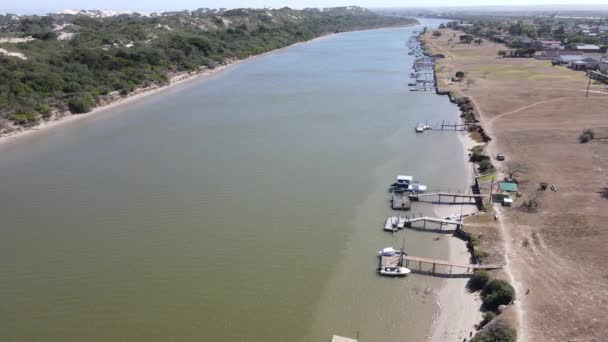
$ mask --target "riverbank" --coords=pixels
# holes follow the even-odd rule
[[[441,30],[441,36],[425,35],[425,41],[430,52],[446,56],[437,62],[438,89],[471,99],[477,119],[493,140],[483,146],[497,169],[516,168],[519,187],[513,208],[493,208],[497,219],[476,223],[475,232],[485,232],[481,244],[505,265],[504,271],[497,273],[498,277],[508,280],[516,289],[515,313],[502,313],[517,328],[519,341],[580,340],[593,340],[605,335],[608,325],[592,322],[600,313],[596,303],[599,298],[608,299],[600,274],[606,273],[606,266],[596,257],[603,252],[603,242],[607,240],[608,203],[602,195],[608,168],[608,147],[601,139],[582,145],[577,138],[585,128],[596,127],[596,137],[605,138],[608,118],[603,114],[608,103],[608,94],[601,84],[591,84],[589,96],[585,97],[588,81],[584,73],[553,66],[550,62],[527,58],[497,58],[498,50],[508,50],[504,45],[486,41],[479,44],[461,44],[449,40],[463,33],[451,30]],[[539,182],[554,184],[556,191],[539,191]],[[451,81],[457,71],[464,71],[464,80],[460,82]],[[507,162],[499,162],[491,158],[498,153],[506,154]],[[524,203],[534,200],[535,208],[527,211]],[[577,298],[576,303],[566,298]],[[584,293],[594,293],[593,298]]]
[[[401,25],[395,26],[364,29],[359,29],[337,33],[328,33],[307,41],[300,42],[261,54],[238,60],[232,60],[222,65],[212,69],[201,69],[197,72],[180,73],[176,75],[171,76],[167,84],[157,84],[147,87],[141,87],[125,96],[117,96],[117,94],[113,94],[114,97],[97,106],[87,113],[79,114],[72,114],[68,111],[61,113],[56,113],[48,120],[41,120],[38,125],[30,127],[24,127],[13,124],[11,132],[0,134],[0,144],[16,141],[23,137],[35,135],[37,133],[51,129],[60,125],[83,119],[112,109],[120,105],[133,102],[185,83],[213,76],[236,66],[242,63],[246,62],[303,44],[323,39],[343,33],[373,30],[388,28],[394,28],[415,26],[416,24],[410,25]]]

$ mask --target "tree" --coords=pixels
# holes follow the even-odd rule
[[[491,321],[483,330],[476,334],[469,342],[515,342],[517,338],[516,330],[509,326],[507,322],[501,319]]]
[[[497,53],[499,57],[503,58],[507,55],[507,51],[503,50],[499,50]]]
[[[474,80],[472,79],[468,79],[466,83],[467,88],[471,87],[470,86],[470,85],[474,84]]]
[[[593,130],[586,128],[588,129],[584,129],[579,137],[579,141],[582,143],[586,143],[595,138],[595,134]]]
[[[440,37],[442,35],[440,31],[434,31],[432,35],[435,37]]]
[[[499,306],[504,305],[509,305],[514,301],[515,297],[515,291],[513,287],[505,280],[496,279],[489,282],[482,292],[482,298],[484,307],[489,310],[493,311],[497,310]]]
[[[478,38],[474,40],[475,44],[480,45],[482,44],[483,40],[480,38]]]
[[[465,75],[464,71],[457,71],[455,74],[455,78],[459,81],[461,81],[465,76]]]
[[[519,163],[508,161],[500,168],[500,171],[507,175],[506,179],[512,180],[519,174],[525,171],[525,166]]]
[[[486,159],[487,160],[483,160],[479,163],[478,168],[479,172],[483,174],[486,173],[494,171],[495,169],[490,160]]]
[[[460,38],[460,42],[466,44],[470,44],[473,40],[474,39],[472,35],[466,34],[464,35],[460,35],[459,40]]]
[[[441,23],[443,24],[440,24],[438,28],[441,29],[445,29],[446,28],[445,24]]]
[[[467,283],[467,286],[470,291],[478,291],[484,289],[486,286],[490,281],[490,277],[489,273],[485,270],[478,270],[477,269]]]

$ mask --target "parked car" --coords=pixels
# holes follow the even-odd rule
[[[500,153],[499,152],[496,156],[496,160],[499,161],[504,161],[505,159],[505,158],[504,154]]]

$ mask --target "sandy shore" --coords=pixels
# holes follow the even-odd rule
[[[470,293],[466,287],[468,278],[450,278],[445,280],[443,287],[439,290],[436,296],[438,311],[434,318],[432,331],[429,340],[430,342],[451,341],[461,341],[465,338],[469,339],[476,331],[475,325],[482,320],[481,301],[478,293]],[[462,264],[470,264],[470,254],[466,246],[466,242],[451,236],[446,237],[448,244],[448,260]],[[463,133],[458,136],[467,157],[469,149],[478,144],[467,135]],[[439,218],[453,214],[453,208],[446,206],[434,209]],[[467,169],[467,173],[471,177],[467,180],[472,183],[474,176],[474,165],[467,161],[465,165]],[[477,208],[473,206],[467,206],[463,212],[464,215],[477,212]]]

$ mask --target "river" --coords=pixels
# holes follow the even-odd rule
[[[397,173],[412,174],[432,188],[463,188],[467,185],[463,148],[454,132],[413,133],[417,122],[457,121],[459,111],[447,98],[424,92],[409,92],[407,82],[414,56],[407,55],[406,39],[421,26],[345,33],[328,37],[253,59],[210,77],[181,84],[161,92],[64,125],[60,125],[0,147],[0,218],[0,337],[1,341],[325,341],[334,333],[354,336],[358,331],[363,341],[421,341],[428,334],[436,307],[434,293],[444,280],[418,275],[400,279],[381,278],[375,273],[378,249],[405,244],[408,253],[423,256],[447,256],[447,243],[431,234],[405,230],[393,236],[381,230],[390,212],[387,188]],[[432,212],[432,207],[415,205],[413,212]],[[437,26],[440,21],[424,20],[425,26]]]

